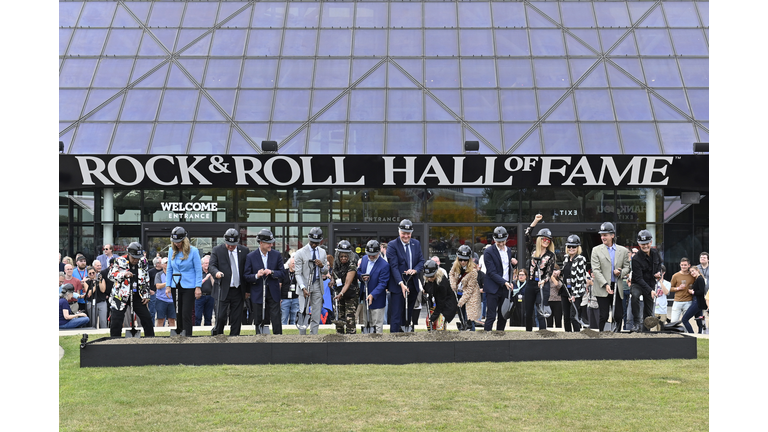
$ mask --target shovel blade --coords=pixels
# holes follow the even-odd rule
[[[125,338],[140,338],[141,336],[141,330],[133,329],[129,329],[125,331]]]

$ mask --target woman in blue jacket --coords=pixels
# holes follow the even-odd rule
[[[178,308],[176,333],[192,336],[194,306],[196,297],[201,296],[202,272],[201,258],[198,249],[190,244],[186,230],[182,227],[177,227],[172,230],[171,235],[172,244],[169,249],[168,258],[166,294],[171,298],[171,289],[177,289],[177,304]]]

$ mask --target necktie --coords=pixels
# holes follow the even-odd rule
[[[231,282],[231,286],[236,288],[240,285],[237,260],[234,254],[234,251],[230,251],[230,261],[232,273]]]
[[[318,280],[319,278],[319,270],[315,264],[315,275],[314,273],[315,280]],[[317,259],[317,254],[316,256],[317,250],[315,249],[312,250],[313,256],[313,264],[316,259]]]
[[[405,244],[405,245],[408,257],[408,269],[412,269],[413,268],[412,263],[412,258],[410,246],[410,243]]]

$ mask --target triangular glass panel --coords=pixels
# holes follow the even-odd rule
[[[230,139],[228,154],[245,154],[243,155],[257,154],[256,150],[243,136],[237,128],[233,127]],[[263,136],[266,136],[266,131],[269,125],[263,124],[264,132]]]
[[[637,27],[666,27],[666,23],[663,16],[662,12],[662,8],[659,6],[654,9],[650,14],[637,25]],[[643,2],[628,2],[628,4],[633,5],[637,5],[646,4]],[[630,11],[632,10],[632,6],[630,6]],[[655,7],[655,2],[653,4]]]
[[[192,88],[197,87],[193,83],[181,70],[177,64],[173,63],[171,66],[171,71],[167,83],[167,87],[182,88]]]
[[[381,59],[368,59],[354,58],[353,61],[352,67],[351,82],[355,82],[381,62]],[[382,65],[386,65],[385,61]]]
[[[573,82],[577,82],[599,59],[594,58],[589,59],[570,59],[569,62]]]
[[[127,27],[132,28],[139,27],[139,24],[123,6],[126,6],[118,4],[117,10],[115,16],[111,25],[112,28],[116,28]],[[140,20],[143,18],[139,18]]]
[[[431,92],[432,96],[438,100],[460,118],[461,116],[461,94],[459,90],[432,90]],[[427,107],[427,120],[432,120],[430,114],[429,104]],[[448,112],[451,120],[456,120],[456,118]],[[425,100],[434,102],[429,96]],[[439,118],[435,118],[434,120],[439,120]],[[435,114],[439,116],[443,114]],[[446,110],[444,108],[440,107],[441,109]],[[441,104],[435,104],[439,106]],[[435,113],[439,113],[437,110]]]
[[[207,90],[208,94],[212,97],[215,103],[219,105],[226,113],[230,117],[232,117],[234,109],[235,99],[237,95],[237,90]]]
[[[628,35],[618,43],[618,45],[609,52],[610,56],[637,56],[637,48],[634,36],[634,33],[630,31]],[[601,30],[601,34],[606,31],[610,32],[615,31],[623,34],[625,30]]]
[[[387,63],[384,63],[377,68],[354,87],[357,88],[381,88],[386,87],[386,79]],[[353,63],[353,74],[359,66],[362,70],[366,65],[360,65],[356,59]],[[371,69],[367,69],[359,74],[362,75]],[[359,78],[353,78],[352,82],[356,82]],[[377,64],[377,61],[373,62]]]
[[[573,95],[571,94],[548,116],[547,116],[546,120],[551,121],[568,121],[575,120],[575,113],[573,99]]]
[[[626,2],[629,10],[630,17],[632,24],[637,24],[641,18],[651,7],[655,6],[655,2]]]
[[[248,139],[254,143],[259,149],[261,145],[261,142],[268,139],[269,129],[269,123],[237,123],[237,126],[244,132]],[[232,135],[233,141],[236,136],[235,134]],[[231,149],[230,152],[234,154]],[[247,140],[244,141],[247,143]]]
[[[121,94],[116,98],[105,106],[97,110],[95,113],[88,117],[88,121],[114,121],[117,119],[122,103],[124,97],[125,96]]]
[[[608,87],[608,83],[606,71],[603,61],[600,61],[579,85],[579,87]],[[574,62],[581,61],[577,59],[571,59],[572,68]]]
[[[202,82],[203,73],[206,65],[206,59],[179,59],[178,64],[186,70],[192,77],[196,85],[200,85]],[[175,63],[174,66],[178,66]],[[169,87],[170,85],[170,79],[169,81]]]
[[[165,86],[166,80],[168,74],[169,66],[168,62],[159,68],[154,72],[133,86],[139,88],[157,87],[161,87]],[[144,59],[137,60],[135,68],[138,68],[138,63],[143,61]],[[141,76],[134,72],[134,80]]]
[[[103,103],[114,96],[118,93],[118,89],[92,89],[89,93],[87,101],[82,115],[86,115]]]
[[[669,106],[670,104],[687,115],[691,115],[686,96],[685,91],[681,89],[667,89],[663,90],[657,89],[656,94],[650,92],[653,96],[651,99],[653,105],[655,116],[657,120],[689,120],[676,110]]]
[[[223,24],[222,28],[231,27],[237,27],[246,28],[250,25],[251,7],[247,7],[236,15],[231,16],[249,3],[245,2],[220,2],[220,6],[218,16],[218,20],[217,24],[219,24],[223,21],[228,20]]]
[[[129,10],[138,18],[140,22],[145,23],[147,19],[151,2],[125,2],[120,4]]]
[[[489,147],[474,133],[470,130],[465,127],[464,130],[464,141],[479,141],[479,149],[478,154],[486,154],[491,155],[498,154],[497,152]]]
[[[611,48],[625,35],[629,32],[630,34],[632,30],[620,29],[600,29],[599,32],[602,45],[603,52],[608,53],[612,53]]]
[[[434,100],[432,97],[427,96],[423,99],[425,100],[426,120],[429,121],[457,121],[457,119],[449,112]]]
[[[639,60],[635,58],[612,58],[611,61],[606,62],[611,87],[640,87],[640,84],[628,76],[622,71],[618,69],[616,65],[625,71],[631,74],[637,74],[642,77]],[[639,82],[643,82],[642,78],[638,78]]]
[[[153,123],[120,123],[116,130],[112,145],[110,148],[110,154],[145,154],[149,145],[153,127]]]
[[[558,27],[550,19],[554,20],[555,22],[560,23],[558,3],[554,2],[549,3],[541,2],[526,3],[528,22],[528,27],[533,28],[549,28]]]
[[[221,154],[225,153],[229,138],[230,126],[229,122],[225,124],[219,123],[197,123],[194,128],[192,137],[190,141],[189,154]]]
[[[142,39],[142,43],[139,51],[139,55],[147,56],[166,55],[173,50],[177,34],[177,29],[148,29],[145,33]],[[155,39],[160,40],[160,45]]]
[[[222,121],[227,120],[221,113],[210,101],[205,95],[201,95],[198,109],[195,120],[200,121]]]
[[[79,120],[87,94],[87,89],[59,89],[59,120]]]
[[[323,91],[315,91],[312,102],[313,106],[312,111],[312,115],[324,109],[325,111],[315,120],[324,121],[343,121],[347,119],[348,103],[348,96],[345,94],[331,105],[326,106],[334,100],[338,95],[333,96],[334,91],[329,92],[326,96]],[[325,101],[325,105],[319,105]],[[329,96],[333,99],[328,100]]]
[[[540,129],[537,125],[534,129],[513,151],[511,147],[507,152],[509,153],[511,149],[511,153],[516,154],[533,155],[542,154],[542,148],[540,140]]]
[[[398,69],[395,65],[390,63],[388,66],[388,88],[413,88],[417,87],[411,79],[410,79]],[[418,80],[418,76],[414,78]]]
[[[63,142],[64,148],[64,153],[69,153],[69,149],[74,133],[75,129],[74,127],[62,135],[59,136],[59,141]],[[59,129],[62,130],[66,129],[66,127],[70,126],[70,123],[59,123]]]
[[[560,90],[539,90],[537,91],[539,110],[539,114],[540,118],[544,118],[546,113],[551,109],[552,109],[553,105],[565,95],[566,91]],[[575,120],[575,115],[573,119]]]
[[[175,52],[185,56],[207,55],[208,53],[211,40],[211,33],[206,34],[201,38],[200,38],[206,30],[200,29],[182,29],[179,34]]]
[[[452,123],[426,123],[426,154],[461,154],[463,151],[461,138],[462,134],[462,127],[460,123],[456,122]]]
[[[530,130],[533,123],[502,123],[502,133],[504,145],[504,153],[508,152],[520,139],[524,134]]]
[[[313,123],[308,128],[308,133],[309,137],[307,149],[307,154],[344,154],[344,146],[346,139],[346,123]]]
[[[565,31],[566,37],[566,47],[569,55],[574,56],[593,56],[601,52],[599,48],[600,47],[597,30],[570,30],[570,33]],[[576,39],[577,36],[580,40]]]
[[[703,128],[698,126],[697,125],[696,130],[698,134],[699,142],[709,142],[709,132]],[[703,124],[707,126],[709,125],[707,124]]]
[[[307,127],[302,127],[302,125],[295,123],[287,124],[273,123],[270,135],[271,139],[278,142],[279,154],[305,154],[307,134]],[[287,137],[299,128],[302,128],[292,139],[283,142]]]
[[[502,151],[503,147],[502,142],[502,137],[500,124],[496,122],[491,123],[469,123],[469,126],[473,128],[477,133],[481,135],[499,151]]]

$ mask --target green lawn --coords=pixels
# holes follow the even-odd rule
[[[79,336],[59,337],[65,353],[59,364],[59,414],[61,430],[103,431],[251,431],[303,430],[350,431],[515,431],[519,430],[574,431],[700,431],[709,429],[709,339],[699,339],[697,360],[544,362],[381,365],[164,366],[151,367],[79,368]]]

